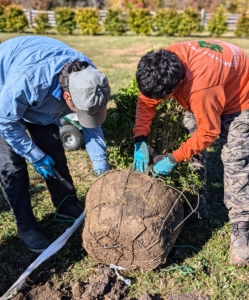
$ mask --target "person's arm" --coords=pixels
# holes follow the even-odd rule
[[[84,127],[82,128],[83,132],[83,136],[85,144],[86,149],[88,153],[90,160],[92,161],[93,167],[94,172],[96,172],[98,176],[99,176],[106,171],[108,171],[110,168],[106,151],[106,144],[104,139],[104,135],[101,126],[99,126],[95,128],[86,128]]]
[[[3,137],[16,153],[23,157],[32,164],[40,160],[45,154],[36,146],[27,133],[21,121],[22,117],[24,114],[27,108],[31,105],[30,100],[32,98],[28,83],[24,78],[20,78],[16,81],[17,77],[10,77],[6,79],[6,82],[2,89],[0,93],[0,133],[2,137]]]
[[[184,160],[188,160],[194,155],[199,153],[205,149],[215,141],[216,137],[220,134],[221,130],[221,121],[220,117],[224,109],[225,104],[226,100],[223,88],[223,86],[218,86],[196,92],[191,96],[190,105],[192,111],[196,118],[197,125],[197,129],[189,139],[185,142],[183,142],[179,148],[173,152],[173,156],[178,163]]]
[[[140,93],[136,108],[136,118],[135,125],[133,129],[134,134],[135,138],[135,142],[140,138],[137,138],[143,136],[147,137],[150,131],[150,127],[153,119],[156,113],[156,106],[160,104],[162,100],[157,100],[148,98],[144,96]]]
[[[150,131],[151,124],[154,117],[156,113],[156,106],[161,103],[161,100],[150,99],[146,97],[140,93],[136,109],[136,121],[133,130],[135,136],[134,143],[135,141],[134,148],[134,162],[133,164],[136,171],[143,173],[148,168],[149,158],[148,146],[147,145],[148,139],[147,137]]]

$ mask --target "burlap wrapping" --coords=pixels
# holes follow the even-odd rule
[[[86,195],[85,218],[85,223],[83,231],[83,245],[90,257],[104,264],[115,264],[130,269],[136,269],[151,270],[165,263],[167,257],[175,242],[181,230],[181,225],[177,227],[183,220],[184,216],[181,194],[170,187],[165,186],[164,182],[141,173],[130,171],[114,170],[106,173],[97,179],[90,187]]]

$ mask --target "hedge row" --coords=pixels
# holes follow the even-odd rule
[[[134,10],[130,10],[124,15],[121,10],[115,9],[109,9],[102,24],[99,23],[100,18],[99,11],[94,8],[88,7],[75,10],[68,7],[62,7],[55,9],[54,13],[56,24],[56,29],[59,34],[72,34],[77,27],[82,35],[95,35],[101,33],[113,35],[122,35],[129,31],[135,32],[138,35],[148,35],[152,34],[172,36],[174,35],[183,36],[188,36],[194,32],[200,32],[207,29],[211,35],[219,36],[227,31],[226,16],[225,8],[221,6],[216,9],[208,24],[208,28],[204,28],[201,24],[201,20],[199,11],[191,7],[186,8],[182,13],[178,13],[176,10],[171,8],[160,10],[153,16],[148,9],[141,8]],[[23,32],[28,26],[28,20],[21,6],[12,5],[5,7],[0,6],[0,31],[15,32]],[[42,12],[37,14],[34,20],[34,25],[33,29],[36,34],[46,34],[50,28],[49,21],[47,14]],[[248,25],[249,21],[249,17],[245,12],[238,20],[234,34],[239,37],[249,37],[249,32]]]

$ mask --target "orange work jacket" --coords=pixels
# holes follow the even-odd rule
[[[179,148],[173,151],[173,155],[177,162],[188,160],[192,156],[202,151],[212,144],[221,131],[221,114],[229,114],[249,109],[249,59],[245,53],[236,46],[222,41],[210,39],[200,40],[176,43],[164,48],[173,52],[179,57],[186,70],[186,74],[182,84],[172,97],[186,110],[194,114],[197,122],[197,129],[190,138],[181,144]],[[135,137],[149,134],[152,120],[156,112],[156,107],[162,100],[149,99],[140,93],[137,105],[136,114],[136,123],[133,130]]]

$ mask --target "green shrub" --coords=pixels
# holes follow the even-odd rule
[[[6,26],[6,19],[4,15],[4,11],[5,7],[2,5],[0,5],[0,31],[3,32],[5,30]]]
[[[130,30],[134,32],[138,35],[142,35],[143,36],[148,35],[151,33],[152,27],[152,15],[151,15],[149,10],[147,9],[140,8],[135,10],[130,10],[128,13],[128,20],[127,20]]]
[[[175,9],[171,8],[167,8],[169,9],[163,9],[157,12],[156,16],[153,22],[153,30],[157,32],[160,35],[164,35],[173,36],[176,32],[177,34],[179,23],[179,17],[178,13]]]
[[[132,156],[133,152],[133,134],[132,130],[135,124],[135,113],[139,92],[136,80],[133,80],[127,88],[122,89],[115,100],[115,108],[108,108],[108,114],[107,121],[103,124],[103,128],[110,134],[111,138],[110,143],[118,147],[122,153],[125,152]],[[178,105],[176,101],[172,99],[169,99],[162,102],[157,108],[157,113],[152,123],[151,130],[149,137],[149,142],[155,149],[159,153],[172,151],[172,150],[180,145],[182,132],[181,130],[182,126],[180,121],[183,117],[183,109]]]
[[[129,84],[128,88],[123,88],[114,100],[115,104],[115,108],[109,108],[107,118],[103,125],[103,129],[109,134],[106,135],[111,137],[108,140],[108,144],[117,148],[121,154],[128,157],[132,155],[133,151],[133,134],[132,130],[134,126],[135,122],[135,116],[136,104],[138,99],[138,95],[139,91],[135,79]]]
[[[114,99],[116,107],[108,109],[107,119],[102,126],[106,136],[108,155],[111,164],[121,168],[130,167],[133,161],[134,145],[133,128],[135,124],[136,103],[137,103],[139,91],[138,88],[137,83],[134,79],[127,88],[122,89],[115,100]],[[151,131],[148,138],[150,145],[154,147],[158,154],[162,154],[169,153],[177,149],[180,145],[187,137],[182,128],[182,123],[184,111],[177,103],[174,99],[166,99],[157,107],[157,111],[151,126]],[[184,189],[188,192],[193,194],[193,185],[197,191],[202,185],[202,183],[197,175],[192,169],[188,168],[188,163],[184,163],[178,164],[177,168],[172,171],[171,175],[164,178],[167,184],[170,184],[180,189]]]
[[[249,15],[245,13],[243,13],[239,18],[236,24],[236,28],[234,32],[234,34],[238,37],[249,37]]]
[[[188,7],[188,8],[184,10],[182,14],[180,14],[179,19],[179,24],[177,29],[178,35],[184,37],[184,36],[188,36],[192,33],[195,32],[199,32],[203,31],[203,26],[201,26],[201,18],[200,14],[198,10],[191,7]]]
[[[238,4],[233,2],[231,2],[227,8],[228,12],[232,14],[236,13],[238,9]]]
[[[101,32],[101,27],[99,24],[99,12],[97,9],[89,7],[84,7],[86,8],[79,8],[77,11],[76,15],[76,19],[77,25],[80,30],[81,34],[86,35],[95,35]]]
[[[55,9],[55,14],[56,28],[59,34],[72,34],[76,27],[76,23],[75,16],[76,15],[74,10],[68,7],[59,7]]]
[[[118,36],[123,35],[126,31],[126,22],[122,15],[122,11],[117,9],[117,10],[112,9],[108,9],[108,11],[105,17],[103,24],[105,32],[106,32],[113,36]]]
[[[49,19],[47,13],[39,13],[35,16],[34,21],[35,24],[33,30],[35,34],[45,34],[51,27],[49,23]]]
[[[227,31],[227,24],[226,22],[227,18],[223,6],[218,6],[220,7],[217,7],[212,17],[208,23],[208,29],[211,34],[219,37],[220,36]]]
[[[10,5],[6,7],[5,6],[4,15],[4,16],[6,20],[6,30],[9,32],[23,32],[28,26],[29,25],[28,20],[21,6],[15,5]]]

